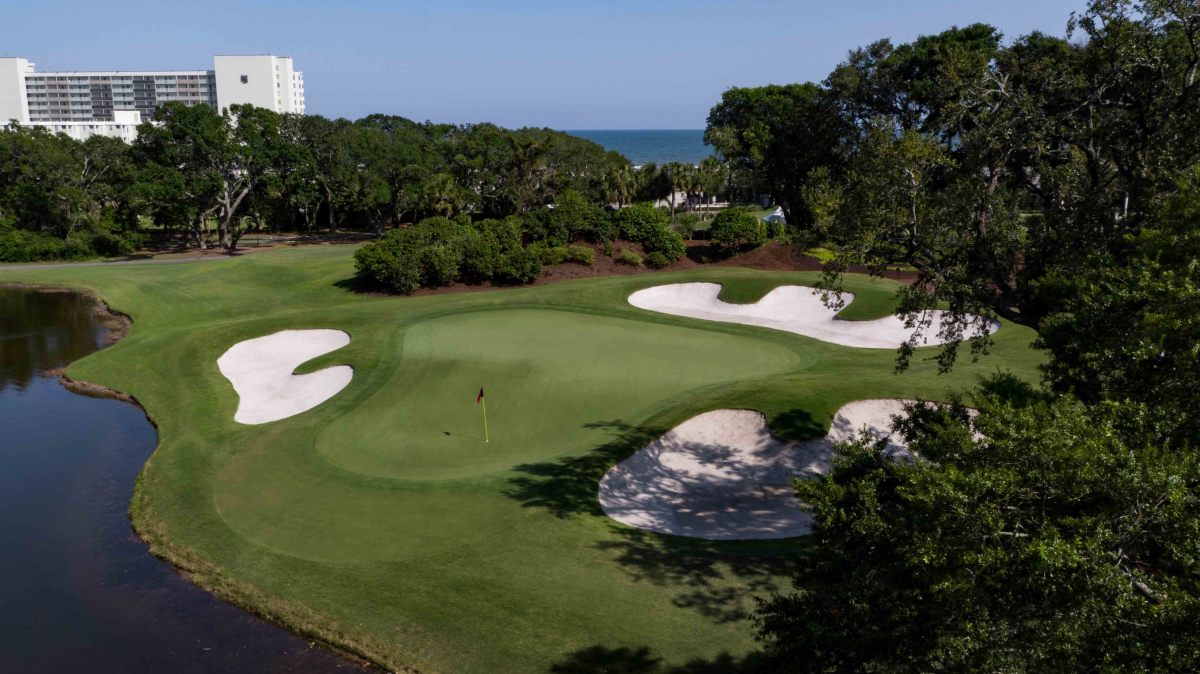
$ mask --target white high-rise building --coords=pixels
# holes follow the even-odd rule
[[[0,126],[14,121],[22,125],[37,125],[81,140],[93,135],[105,135],[133,141],[137,125],[150,118],[159,104],[169,101],[208,105],[219,112],[235,104],[251,104],[281,113],[305,113],[303,74],[296,70],[290,57],[256,55],[252,56],[215,56],[213,71],[93,71],[37,72],[34,63],[19,57],[0,57]]]

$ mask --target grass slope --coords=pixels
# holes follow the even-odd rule
[[[136,319],[127,339],[72,365],[68,374],[135,395],[160,427],[160,446],[139,478],[131,514],[154,551],[189,570],[199,583],[253,610],[397,668],[440,671],[543,672],[558,663],[578,664],[608,649],[643,648],[671,663],[751,650],[753,629],[744,619],[754,596],[785,585],[789,560],[803,552],[804,540],[718,544],[654,535],[620,526],[601,514],[594,494],[602,472],[659,433],[698,412],[718,407],[754,408],[767,414],[776,433],[793,439],[819,435],[838,406],[858,398],[909,396],[939,398],[1000,367],[1033,378],[1037,361],[1029,329],[1005,324],[989,357],[939,377],[934,364],[919,357],[910,371],[896,375],[892,351],[851,349],[771,330],[671,317],[633,309],[624,300],[636,288],[682,281],[720,281],[732,297],[749,301],[779,284],[813,284],[816,274],[720,269],[575,281],[534,288],[409,298],[364,297],[345,290],[353,269],[349,248],[329,247],[278,251],[204,264],[0,271],[0,280],[87,287]],[[342,328],[353,336],[349,346],[302,366],[301,372],[341,362],[355,367],[354,381],[341,394],[308,413],[260,427],[234,424],[235,393],[218,372],[215,359],[233,343],[285,328]],[[857,294],[855,319],[889,312],[894,284],[852,276],[846,288]],[[483,444],[475,392],[487,388],[493,441]]]

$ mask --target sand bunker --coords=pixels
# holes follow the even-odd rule
[[[240,399],[234,419],[242,424],[261,424],[286,418],[307,411],[334,396],[351,382],[353,371],[350,366],[334,366],[304,375],[292,374],[298,366],[317,357],[341,348],[350,343],[349,334],[338,330],[318,329],[314,330],[286,330],[262,337],[239,342],[225,352],[217,361],[220,371],[232,384]]]
[[[889,446],[897,456],[910,456],[901,441],[891,433],[892,416],[903,413],[904,400],[865,400],[849,403],[839,410],[826,437],[801,443],[783,443],[771,437],[763,414],[745,410],[716,410],[691,418],[608,471],[599,486],[599,500],[606,514],[624,524],[654,532],[716,540],[738,540],[784,538],[809,534],[811,519],[798,502],[791,483],[798,477],[824,474],[829,468],[834,443],[853,440],[863,428],[877,437],[889,438]]]
[[[836,318],[837,310],[825,306],[820,293],[813,288],[802,286],[782,286],[774,289],[755,304],[732,304],[718,299],[721,289],[720,284],[695,282],[658,286],[634,292],[627,301],[634,306],[651,311],[720,322],[745,324],[777,329],[849,347],[896,349],[914,333],[899,317],[893,316],[867,321],[850,321]],[[920,345],[936,345],[946,341],[939,336],[946,312],[932,311],[927,314],[931,322]],[[999,323],[990,321],[984,332],[991,333],[999,329]],[[839,297],[847,303],[853,300],[853,294],[843,292]]]

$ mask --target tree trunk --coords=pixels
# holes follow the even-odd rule
[[[193,234],[195,242],[198,248],[202,250],[206,247],[204,240],[204,232],[207,218],[210,212],[206,211],[199,216],[198,221],[193,229]]]
[[[229,241],[228,230],[229,216],[227,210],[221,217],[219,221],[218,230],[219,239],[218,244],[221,249],[229,249]]]
[[[327,187],[325,188],[328,207],[328,224],[330,233],[337,233],[337,227],[334,210],[332,191]]]

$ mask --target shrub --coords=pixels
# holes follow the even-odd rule
[[[525,284],[534,281],[541,275],[542,267],[539,257],[535,252],[527,249],[516,249],[502,256],[498,261],[495,272],[494,279],[499,282],[510,284]]]
[[[583,194],[572,188],[561,193],[556,200],[550,212],[551,229],[559,236],[566,236],[561,240],[556,240],[554,244],[559,245],[578,240],[603,240],[608,219],[602,209],[589,201]]]
[[[543,245],[535,247],[531,247],[531,250],[536,250],[542,264],[545,265],[556,265],[564,263],[568,260],[568,248],[564,246],[547,247]]]
[[[602,253],[606,256],[612,257],[615,253],[614,244],[610,241],[605,241],[602,245]]]
[[[830,263],[836,258],[836,254],[830,249],[822,247],[817,247],[813,248],[810,248],[804,251],[805,254],[816,259],[820,264],[824,265]]]
[[[522,246],[523,238],[523,227],[526,223],[520,216],[510,216],[502,220],[492,219],[482,220],[474,225],[478,232],[490,241],[494,243],[499,253],[505,253],[516,249]]]
[[[614,240],[618,237],[618,228],[610,214],[604,212],[602,220],[597,225],[593,235],[590,240],[596,242],[608,242]]]
[[[360,273],[394,291],[407,294],[422,286],[446,285],[458,279],[466,245],[473,232],[468,224],[442,217],[427,218],[411,227],[392,230],[380,239],[359,249],[355,254],[356,266]]]
[[[135,241],[110,231],[99,231],[92,235],[86,245],[97,255],[103,257],[114,257],[127,255],[135,251],[139,245]]]
[[[499,255],[499,248],[494,238],[478,230],[471,230],[462,238],[462,256],[460,268],[460,278],[469,283],[480,283],[492,278]]]
[[[661,269],[671,264],[672,260],[668,259],[663,253],[655,251],[646,256],[645,262],[648,266],[655,269]]]
[[[625,249],[627,250],[622,250],[616,260],[621,263],[633,266],[642,266],[643,262],[643,259],[640,255],[633,251]]]
[[[751,213],[742,208],[730,208],[717,215],[712,222],[709,231],[711,239],[729,251],[735,251],[748,247],[753,247],[763,244],[765,237],[765,228],[760,220]]]
[[[684,239],[691,239],[697,230],[703,228],[700,216],[694,213],[679,213],[676,218],[672,228],[681,235]]]
[[[432,287],[449,285],[458,279],[460,266],[462,257],[461,248],[453,243],[440,243],[427,246],[421,249],[419,254],[421,274],[420,279],[423,286]]]
[[[766,239],[770,240],[781,239],[786,239],[788,234],[786,222],[778,219],[764,222]]]
[[[355,252],[355,264],[360,274],[396,292],[408,294],[420,287],[420,270],[411,248],[395,245],[386,245],[390,233],[378,242],[364,246]]]
[[[40,260],[64,259],[66,253],[66,245],[62,240],[23,230],[15,229],[6,226],[0,221],[0,261],[13,262],[24,262]]]
[[[562,219],[554,219],[553,214],[553,209],[541,208],[516,216],[519,220],[523,241],[528,244],[542,242],[549,246],[565,245],[568,241],[569,231],[565,226]]]
[[[616,235],[622,239],[640,242],[654,229],[669,227],[669,217],[650,203],[638,203],[613,213],[612,219],[616,229]]]
[[[0,220],[0,262],[24,262],[54,260],[76,260],[98,257],[114,257],[129,254],[144,245],[146,237],[137,231],[122,232],[112,223],[104,221],[91,225],[94,229],[87,227],[78,227],[68,241],[40,232],[15,228],[11,222]]]
[[[647,252],[654,252],[661,253],[671,263],[686,254],[686,246],[681,235],[671,230],[666,225],[659,225],[649,230],[641,241]]]
[[[570,262],[590,266],[594,264],[596,257],[596,253],[594,249],[586,246],[570,246],[567,250],[567,260]]]

